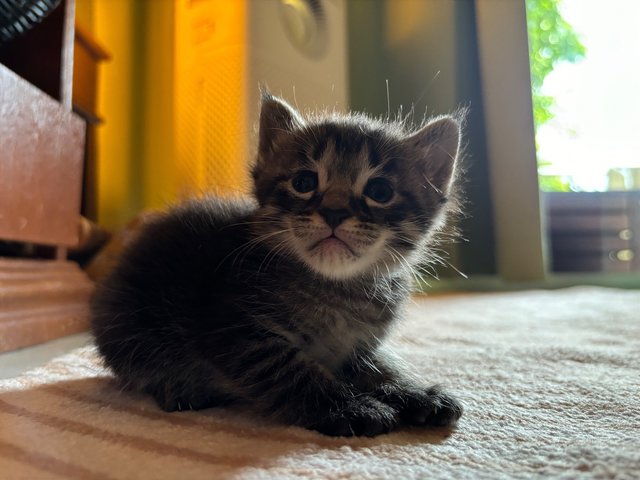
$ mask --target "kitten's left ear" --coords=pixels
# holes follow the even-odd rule
[[[415,133],[405,139],[405,144],[414,150],[422,163],[422,171],[428,183],[442,194],[446,195],[452,182],[461,139],[461,129],[459,121],[449,116],[444,116],[432,121]]]
[[[297,111],[286,102],[279,98],[274,96],[267,92],[263,91],[260,118],[259,146],[260,152],[265,152],[273,150],[273,146],[279,137],[292,131],[297,128],[304,126],[304,121]]]

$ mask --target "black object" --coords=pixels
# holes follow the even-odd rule
[[[60,4],[62,0],[0,0],[0,44],[5,43],[18,36],[23,34],[35,25],[40,22]]]

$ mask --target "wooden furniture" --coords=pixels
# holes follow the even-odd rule
[[[56,259],[32,259],[0,258],[0,352],[17,348],[86,329],[87,325],[87,306],[92,284],[76,264],[65,260],[66,249],[77,244],[84,152],[85,122],[72,111],[72,85],[75,0],[65,0],[51,15],[24,35],[0,47],[0,239],[56,247]]]
[[[543,198],[547,214],[551,249],[552,267],[553,272],[631,272],[640,271],[640,191],[628,192],[588,192],[544,193]]]
[[[98,94],[98,71],[100,63],[110,59],[110,55],[92,36],[90,32],[75,23],[74,48],[73,83],[72,99],[73,111],[87,122],[85,141],[84,163],[82,189],[81,212],[83,216],[93,221],[97,221],[97,197],[98,193],[97,166],[96,128],[104,121],[98,114],[97,102]]]

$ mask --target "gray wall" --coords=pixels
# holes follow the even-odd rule
[[[374,115],[386,115],[388,110],[386,79],[389,83],[390,114],[396,114],[401,105],[406,114],[413,108],[416,122],[420,123],[424,114],[435,115],[450,112],[462,107],[469,107],[465,136],[465,168],[466,216],[457,225],[467,240],[451,248],[452,263],[466,274],[496,274],[493,213],[485,139],[484,116],[479,71],[474,2],[465,0],[348,0],[348,7],[350,104],[352,109],[369,112]],[[450,268],[439,272],[444,276],[457,275]]]

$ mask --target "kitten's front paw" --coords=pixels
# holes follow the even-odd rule
[[[381,400],[399,411],[399,415],[403,422],[412,425],[449,426],[455,424],[462,414],[464,408],[457,400],[444,392],[437,386],[433,386],[425,390],[418,388],[399,388],[395,387],[384,390],[380,397]]]
[[[340,409],[332,412],[320,422],[309,427],[329,436],[363,436],[372,437],[380,434],[387,433],[397,426],[399,420],[398,413],[393,407],[368,396],[364,396],[353,399]]]
[[[227,403],[227,399],[212,392],[197,392],[193,391],[185,392],[184,389],[172,389],[166,385],[150,386],[144,390],[152,395],[161,409],[168,412],[191,410],[199,410],[221,405]]]

